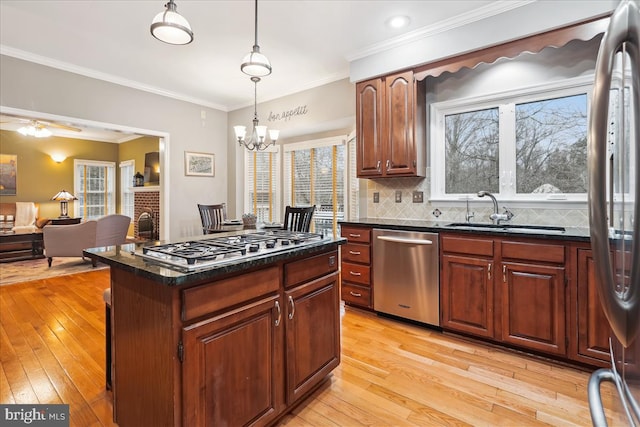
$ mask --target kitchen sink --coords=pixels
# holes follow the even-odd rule
[[[470,229],[490,231],[518,232],[547,234],[552,233],[563,233],[566,231],[564,227],[553,226],[535,225],[504,224],[474,223],[468,223],[462,222],[460,223],[452,223],[447,225],[448,227],[452,227],[464,229]]]

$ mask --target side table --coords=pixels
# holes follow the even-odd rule
[[[50,220],[50,224],[55,225],[67,225],[80,224],[82,218],[77,217],[79,218],[55,218]]]

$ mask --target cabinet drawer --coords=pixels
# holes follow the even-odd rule
[[[366,287],[359,286],[349,283],[343,282],[341,288],[341,294],[342,300],[348,303],[364,307],[373,308],[372,305],[370,289]]]
[[[370,264],[370,246],[361,244],[352,243],[348,243],[341,247],[342,259],[346,261],[366,264]]]
[[[349,242],[364,243],[371,243],[371,229],[367,228],[354,227],[346,226],[341,226],[341,236],[348,239]]]
[[[534,261],[554,263],[564,264],[565,260],[565,249],[563,245],[557,245],[533,243],[528,243],[508,241],[501,242],[502,258],[517,259],[529,261]]]
[[[362,285],[369,286],[370,284],[370,267],[368,266],[350,263],[348,262],[342,262],[342,279],[346,281],[354,282]]]
[[[251,300],[279,290],[279,270],[276,266],[251,273],[237,276],[184,290],[182,294],[182,320],[186,321],[236,305],[243,302]]]
[[[448,236],[442,236],[441,241],[441,247],[443,252],[465,254],[478,255],[482,256],[493,257],[494,253],[494,241],[490,239],[469,238]]]
[[[289,263],[284,266],[284,273],[285,287],[290,287],[322,276],[338,270],[338,260],[337,251],[332,251]]]

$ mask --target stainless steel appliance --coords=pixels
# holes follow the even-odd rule
[[[180,270],[193,271],[209,268],[237,261],[264,256],[304,246],[323,239],[321,234],[301,232],[294,232],[286,230],[264,230],[266,231],[253,232],[173,243],[146,246],[136,251],[136,255]]]
[[[604,312],[613,332],[610,345],[611,367],[594,372],[589,381],[588,392],[592,423],[597,426],[607,425],[600,394],[600,385],[603,380],[615,383],[619,396],[619,402],[631,426],[640,426],[640,203],[640,75],[638,69],[640,65],[640,9],[637,2],[623,0],[613,13],[609,26],[602,40],[596,64],[596,73],[589,122],[589,214],[592,248],[599,288],[598,292]]]
[[[374,295],[374,310],[412,320],[433,325],[439,326],[439,255],[438,234],[431,233],[373,229],[373,273]]]

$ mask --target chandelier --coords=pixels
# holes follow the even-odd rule
[[[250,78],[254,83],[254,108],[253,129],[249,139],[245,139],[246,133],[246,127],[239,125],[234,127],[234,131],[240,147],[244,146],[247,149],[251,151],[255,150],[260,151],[267,149],[270,145],[275,145],[279,135],[279,130],[273,129],[269,130],[269,136],[270,142],[265,142],[267,131],[267,126],[259,125],[259,122],[257,112],[257,84],[261,79],[255,76]]]
[[[252,51],[245,56],[240,67],[242,72],[253,77],[263,77],[268,75],[271,73],[272,69],[271,65],[267,57],[261,53],[258,43],[258,0],[255,0],[255,38]]]
[[[151,33],[155,38],[168,44],[181,45],[190,44],[193,40],[193,32],[187,20],[177,12],[177,7],[173,0],[170,0],[165,6],[166,10],[157,14],[153,20],[150,29]]]

